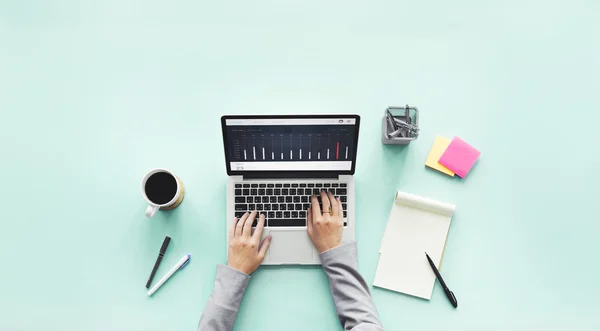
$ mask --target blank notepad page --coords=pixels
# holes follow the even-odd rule
[[[430,299],[435,281],[435,276],[425,256],[426,251],[439,268],[443,253],[451,219],[456,206],[401,192],[397,192],[395,202],[392,207],[380,249],[380,257],[374,281],[375,286],[423,298]]]

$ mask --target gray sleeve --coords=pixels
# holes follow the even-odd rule
[[[224,265],[218,265],[212,294],[207,303],[200,319],[198,331],[229,331],[233,330],[234,323],[245,291],[250,278],[250,276],[237,270]]]
[[[371,297],[368,286],[358,271],[358,255],[356,242],[352,242],[321,253],[320,256],[323,268],[329,279],[330,288],[339,320],[346,331],[384,331]]]

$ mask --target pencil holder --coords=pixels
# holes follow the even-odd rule
[[[419,136],[418,118],[419,116],[417,107],[412,107],[408,105],[404,107],[397,107],[391,106],[386,109],[382,121],[382,144],[407,145]]]

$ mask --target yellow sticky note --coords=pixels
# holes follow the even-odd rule
[[[438,163],[438,161],[447,148],[451,142],[451,140],[441,136],[437,136],[435,140],[425,163],[425,165],[431,168],[441,172],[450,176],[454,176],[456,174],[444,166]]]

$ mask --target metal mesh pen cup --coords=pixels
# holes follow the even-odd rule
[[[418,137],[419,132],[418,123],[418,108],[407,106],[401,107],[397,107],[391,106],[387,108],[382,119],[382,144],[407,145]]]

